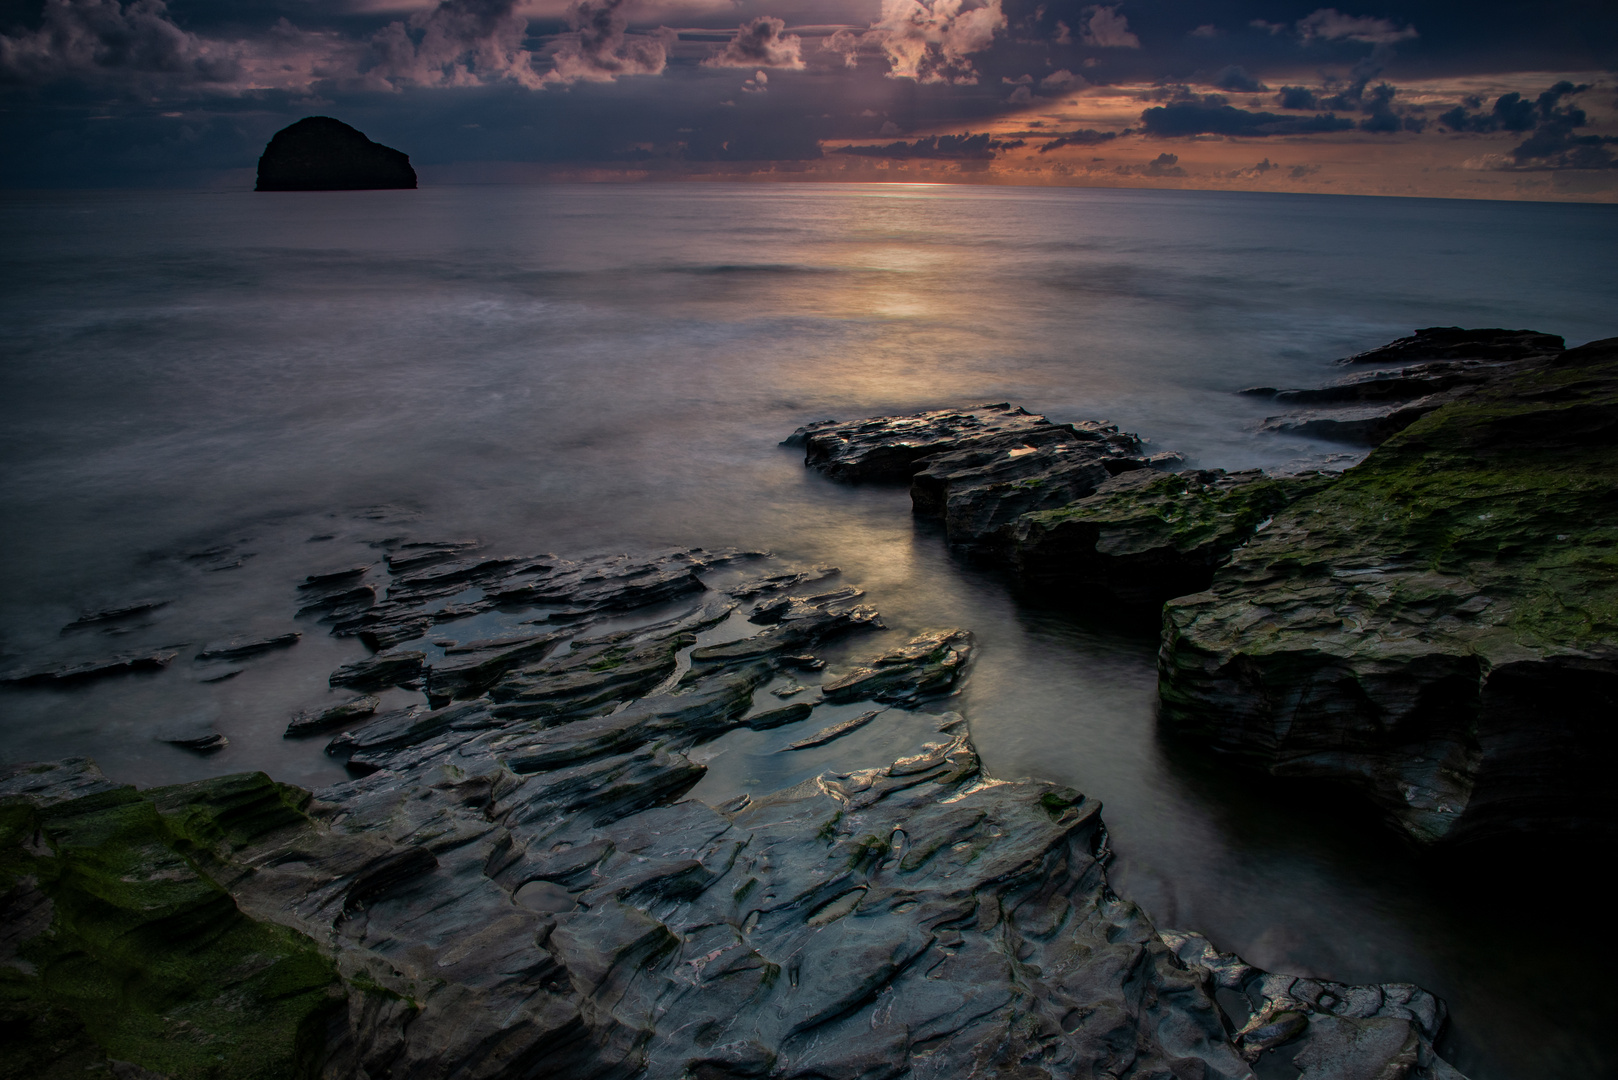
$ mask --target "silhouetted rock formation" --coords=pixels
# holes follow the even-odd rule
[[[406,153],[370,141],[364,134],[334,118],[317,116],[304,118],[274,134],[259,161],[257,191],[357,190],[370,189],[416,189],[417,178]]]

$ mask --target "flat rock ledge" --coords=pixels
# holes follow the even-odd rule
[[[986,777],[962,717],[941,707],[970,669],[971,635],[941,628],[823,663],[814,651],[882,625],[855,588],[825,590],[817,576],[727,554],[683,552],[590,564],[552,560],[544,601],[501,608],[503,639],[408,641],[422,685],[442,685],[448,704],[363,716],[330,742],[355,778],[311,794],[254,772],[143,792],[110,782],[85,759],[12,767],[0,774],[3,1010],[10,1061],[32,1075],[285,1078],[808,1078],[1152,1076],[1246,1078],[1261,1075],[1459,1077],[1432,1049],[1446,1018],[1443,1003],[1410,984],[1356,987],[1257,971],[1191,933],[1159,932],[1139,909],[1107,888],[1107,836],[1096,800],[1046,782]],[[743,727],[767,733],[789,757],[828,752],[901,724],[921,734],[910,752],[875,768],[825,769],[784,790],[705,803],[688,796],[705,775],[699,748]],[[625,586],[701,560],[710,572],[677,604],[653,588],[626,607]],[[783,707],[777,693],[817,671],[823,684],[815,698]]]

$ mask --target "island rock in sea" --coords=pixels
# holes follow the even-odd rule
[[[406,153],[374,142],[354,128],[328,116],[307,117],[275,133],[258,162],[257,191],[291,191],[389,189],[416,189],[418,180]]]

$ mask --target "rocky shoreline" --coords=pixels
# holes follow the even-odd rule
[[[1097,800],[1045,781],[986,776],[953,696],[969,676],[975,639],[962,627],[893,632],[833,566],[786,566],[763,552],[686,549],[576,558],[489,554],[475,539],[381,541],[379,560],[317,569],[287,591],[298,613],[371,650],[330,673],[331,697],[290,717],[286,732],[345,763],[350,780],[311,793],[251,772],[145,791],[110,781],[83,758],[0,770],[0,1020],[9,1042],[0,1075],[115,1078],[555,1078],[1212,1077],[1460,1077],[1436,1051],[1444,1003],[1414,985],[1351,986],[1257,970],[1194,933],[1160,928],[1108,885],[1108,837]],[[937,520],[960,552],[1007,566],[1030,590],[1119,619],[1162,619],[1162,723],[1248,768],[1353,783],[1415,842],[1450,844],[1517,834],[1610,833],[1614,817],[1600,772],[1618,680],[1612,476],[1618,475],[1618,340],[1568,350],[1545,334],[1441,328],[1344,361],[1380,369],[1313,391],[1256,391],[1312,411],[1267,426],[1377,444],[1365,462],[1339,475],[1200,470],[1109,424],[1055,424],[1009,404],[806,426],[790,438],[812,466],[843,482],[908,482],[917,516]],[[802,780],[778,789],[693,797],[717,748],[745,733]],[[14,671],[10,683],[53,687],[168,665],[175,649]],[[290,631],[202,644],[194,657],[217,679],[302,640]],[[167,602],[155,598],[87,614],[62,632],[138,616]],[[206,724],[159,736],[205,754],[225,741]]]
[[[916,515],[945,518],[949,541],[965,553],[1008,564],[1027,590],[1124,618],[1162,619],[1159,683],[1163,725],[1240,763],[1278,776],[1326,779],[1356,786],[1404,834],[1419,844],[1485,842],[1506,835],[1611,835],[1618,820],[1604,766],[1614,748],[1609,721],[1618,698],[1618,507],[1618,338],[1566,350],[1560,338],[1529,331],[1432,328],[1340,363],[1381,368],[1313,390],[1245,390],[1315,409],[1266,421],[1264,427],[1375,446],[1364,462],[1342,473],[1290,476],[1173,469],[1176,454],[1145,455],[1141,439],[1103,425],[1057,425],[1004,404],[902,417],[811,424],[786,440],[806,447],[806,465],[846,480],[909,478]]]
[[[333,686],[371,691],[292,718],[289,738],[337,729],[326,751],[345,760],[354,779],[311,794],[253,773],[143,791],[109,781],[84,759],[8,768],[0,781],[4,891],[0,968],[9,1075],[137,1078],[745,1077],[1390,1075],[1458,1078],[1432,1047],[1446,1019],[1443,1003],[1413,985],[1348,986],[1257,971],[1193,934],[1162,930],[1107,886],[1108,840],[1097,801],[1047,782],[988,778],[950,697],[970,671],[971,634],[951,627],[896,638],[830,567],[786,568],[760,553],[680,551],[589,559],[487,557],[466,543],[394,547],[383,597],[363,606],[353,572],[312,576],[298,592],[344,598],[324,611],[333,632],[367,638],[382,651],[332,673]],[[766,733],[778,755],[829,754],[880,725],[917,734],[911,752],[876,768],[824,769],[788,789],[707,804],[686,796],[704,775],[700,748],[741,729]],[[378,713],[381,689],[417,689],[424,705]],[[842,640],[856,649],[830,664],[818,653]]]

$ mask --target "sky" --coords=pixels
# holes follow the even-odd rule
[[[0,187],[250,187],[257,158],[273,132],[306,115],[332,115],[409,154],[424,183],[723,179],[934,182],[1187,188],[1618,202],[1618,4],[1608,0],[1536,3],[1342,0],[1344,6],[1229,0],[1127,0],[1110,4],[1023,0],[0,0]]]

